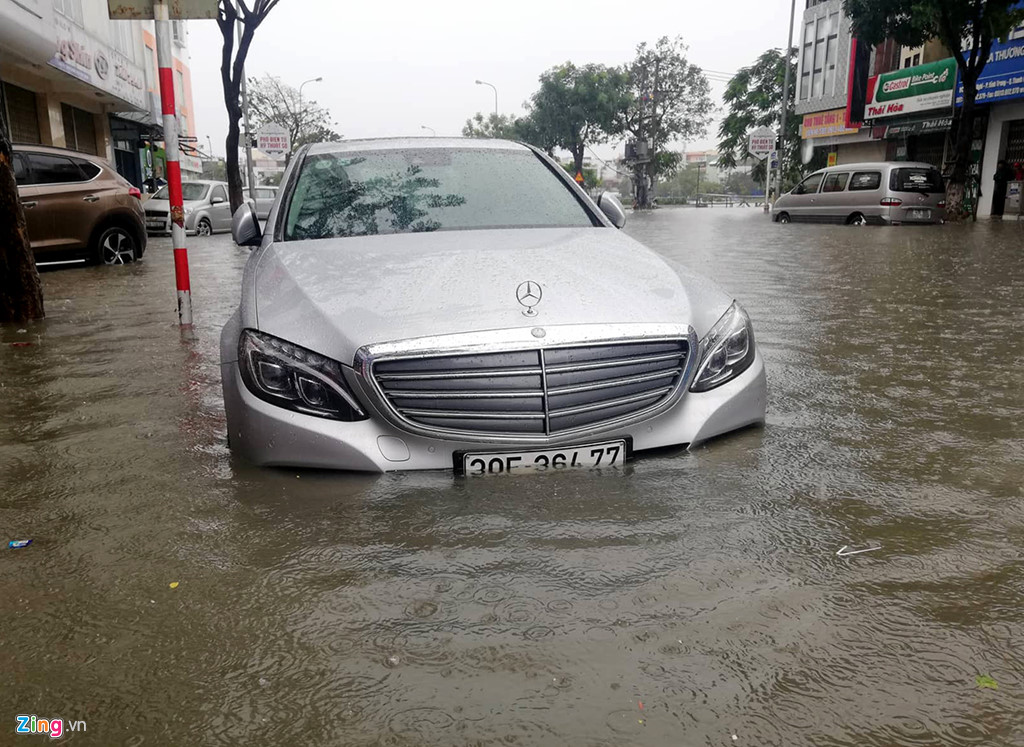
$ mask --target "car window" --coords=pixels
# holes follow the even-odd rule
[[[800,183],[794,191],[795,194],[807,194],[816,193],[824,177],[824,173],[817,173],[809,176]]]
[[[46,154],[33,153],[28,155],[31,166],[31,183],[36,184],[54,184],[80,182],[85,180],[84,176],[79,168],[69,157]]]
[[[890,189],[894,191],[905,192],[943,193],[945,189],[942,177],[938,170],[933,168],[908,167],[893,169],[890,176]]]
[[[208,185],[194,182],[184,182],[182,186],[183,201],[194,201],[203,199],[208,189]],[[153,196],[153,199],[160,199],[165,200],[169,199],[169,189],[167,185],[163,185]]]
[[[225,202],[227,202],[227,194],[224,187],[220,185],[216,185],[213,189],[210,199],[219,198]]]
[[[876,190],[880,186],[881,180],[881,172],[856,172],[851,177],[849,191],[865,191]]]
[[[29,175],[24,158],[18,154],[13,154],[13,163],[15,179],[18,185],[23,185],[27,184]]]
[[[101,172],[101,168],[95,164],[87,160],[83,159],[73,158],[74,163],[80,168],[86,180],[89,180],[97,176]]]
[[[845,190],[849,177],[849,172],[843,172],[839,173],[833,173],[826,175],[822,188],[822,193],[837,192],[841,192]]]
[[[257,189],[256,194],[257,198],[274,198],[274,191],[269,189]]]
[[[416,148],[412,149],[310,154],[304,161],[289,204],[283,239],[292,240],[467,229],[584,226],[599,226],[569,188],[537,155],[530,151],[467,149]]]

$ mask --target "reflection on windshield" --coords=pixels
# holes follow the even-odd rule
[[[284,239],[294,240],[467,229],[509,227],[590,226],[595,224],[567,186],[531,151],[425,148],[358,153],[346,152],[312,154],[305,159],[289,207]]]

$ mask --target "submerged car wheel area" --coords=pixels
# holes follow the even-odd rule
[[[304,147],[292,161],[263,231],[252,205],[243,205],[233,219],[235,239],[241,245],[258,245],[246,266],[240,306],[221,333],[221,366],[231,448],[256,464],[361,470],[448,469],[471,475],[534,469],[617,466],[634,453],[661,446],[692,445],[765,419],[766,379],[750,320],[739,304],[699,276],[672,265],[617,230],[625,213],[611,194],[592,202],[555,162],[530,147],[509,142],[433,138],[405,140],[352,141]]]

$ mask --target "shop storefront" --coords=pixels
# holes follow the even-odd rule
[[[977,103],[983,115],[977,140],[983,135],[984,150],[975,171],[980,180],[981,196],[979,200],[978,216],[988,216],[1001,211],[993,209],[993,196],[996,191],[994,179],[999,161],[1005,161],[1011,175],[1011,182],[1006,191],[1007,196],[1003,206],[1003,215],[1016,216],[1020,209],[1021,180],[1017,179],[1017,163],[1024,169],[1024,25],[1012,32],[1006,41],[995,43],[978,82]],[[957,93],[957,106],[962,104],[963,92],[961,86]]]
[[[957,66],[954,57],[872,76],[868,80],[864,122],[871,125],[872,137],[885,144],[880,160],[925,162],[941,168],[946,161],[951,145],[950,139],[953,126],[953,99],[957,76]]]

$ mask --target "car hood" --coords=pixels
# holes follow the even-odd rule
[[[473,331],[571,324],[630,323],[688,323],[702,337],[726,310],[732,299],[704,278],[669,264],[663,258],[620,232],[611,228],[488,230],[408,234],[272,243],[259,250],[254,281],[256,321],[260,330],[350,364],[360,346],[411,338]],[[543,293],[534,316],[525,316],[516,296],[517,287],[526,280],[540,284]]]

